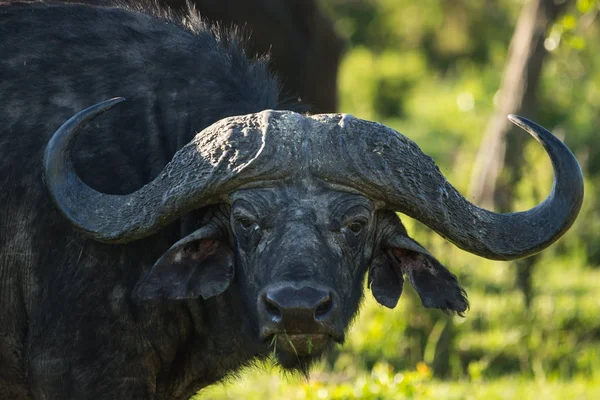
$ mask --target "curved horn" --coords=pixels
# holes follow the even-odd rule
[[[540,251],[554,242],[567,231],[577,217],[582,203],[584,190],[582,172],[576,159],[569,149],[549,131],[535,123],[524,118],[511,115],[510,120],[529,133],[543,145],[551,160],[554,170],[555,178],[551,193],[546,200],[534,208],[527,211],[503,214],[489,211],[478,207],[467,200],[448,182],[430,157],[426,156],[415,143],[397,132],[383,125],[358,119],[348,115],[313,116],[317,122],[325,122],[326,128],[318,129],[323,138],[316,141],[318,147],[334,154],[322,154],[318,161],[310,164],[314,174],[321,178],[357,189],[374,199],[383,201],[389,209],[402,212],[422,222],[462,249],[490,259],[507,260],[528,256]]]
[[[97,240],[112,243],[125,243],[148,236],[195,208],[220,201],[223,194],[241,185],[253,182],[259,179],[268,180],[280,178],[288,172],[286,168],[278,167],[272,157],[263,155],[258,167],[248,168],[267,148],[269,154],[274,151],[273,144],[265,144],[265,127],[270,116],[269,112],[226,118],[201,131],[194,139],[175,154],[172,160],[155,179],[135,192],[127,195],[114,195],[101,193],[89,187],[76,174],[71,156],[71,150],[78,134],[87,123],[125,99],[115,98],[90,107],[78,113],[62,125],[55,133],[47,145],[44,161],[45,182],[54,201],[64,216],[78,229]]]
[[[130,195],[109,195],[97,192],[83,183],[74,171],[70,151],[77,134],[86,123],[122,100],[113,99],[88,108],[67,121],[55,134],[48,145],[45,158],[46,183],[54,200],[64,215],[77,227],[97,240],[108,242],[127,242],[148,236],[193,209],[222,200],[223,195],[243,185],[254,183],[259,184],[309,172],[329,182],[353,188],[376,200],[382,201],[391,209],[402,212],[424,223],[447,239],[465,250],[487,258],[507,260],[534,254],[557,240],[573,223],[581,207],[583,196],[583,177],[577,160],[565,145],[544,128],[524,118],[511,116],[511,120],[534,136],[546,149],[554,166],[555,179],[552,191],[545,201],[533,209],[523,212],[500,214],[482,209],[469,202],[448,183],[431,158],[423,154],[416,144],[397,132],[382,125],[339,114],[319,115],[307,118],[292,112],[268,110],[260,113],[223,119],[202,131],[188,144],[179,150],[156,179]]]

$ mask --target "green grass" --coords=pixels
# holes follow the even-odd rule
[[[431,378],[431,373],[425,365],[413,371],[396,372],[387,364],[377,364],[371,372],[353,376],[348,376],[316,372],[309,381],[298,378],[282,378],[275,370],[267,374],[254,370],[247,373],[234,384],[219,384],[202,392],[193,400],[210,399],[218,400],[231,399],[261,400],[266,399],[299,400],[340,399],[398,399],[493,400],[498,399],[543,400],[587,400],[600,398],[600,379],[590,379],[578,377],[567,380],[549,379],[536,377],[528,379],[518,376],[506,376],[492,380],[482,379],[465,379],[453,381],[443,381]]]

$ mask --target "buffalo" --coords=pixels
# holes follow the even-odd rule
[[[416,290],[425,306],[463,314],[469,303],[455,276],[406,233],[396,210],[419,220],[462,249],[490,259],[508,260],[534,254],[557,240],[571,226],[581,207],[584,183],[578,163],[567,147],[544,128],[521,117],[510,117],[544,146],[554,166],[555,182],[549,198],[529,211],[501,215],[472,205],[449,184],[434,163],[414,142],[388,127],[343,114],[307,115],[297,102],[285,103],[279,81],[269,70],[267,58],[246,55],[243,42],[234,32],[208,26],[194,12],[180,18],[153,8],[16,3],[0,6],[0,345],[0,399],[184,399],[242,367],[273,354],[283,369],[303,372],[333,345],[341,343],[362,299],[365,277],[376,301],[392,309],[400,298],[405,278]]]

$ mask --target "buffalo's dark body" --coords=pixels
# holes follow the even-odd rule
[[[155,398],[187,398],[200,388],[216,380],[250,358],[255,352],[244,339],[243,308],[228,294],[200,303],[165,303],[136,307],[129,302],[129,294],[143,267],[150,265],[180,237],[181,224],[176,224],[145,240],[115,247],[82,238],[53,207],[42,180],[43,151],[53,131],[79,109],[117,94],[128,98],[128,109],[112,112],[86,130],[74,150],[77,169],[89,185],[110,193],[127,193],[140,187],[162,170],[176,150],[207,125],[223,117],[279,107],[278,84],[263,61],[249,62],[232,36],[222,36],[219,40],[197,20],[190,30],[175,22],[163,22],[139,13],[80,6],[13,6],[0,8],[0,186],[0,399],[54,398],[82,398],[85,393],[96,392],[96,399],[133,398]],[[201,315],[206,324],[193,327],[190,308]]]

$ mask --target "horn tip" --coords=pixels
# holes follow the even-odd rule
[[[119,97],[114,97],[105,101],[105,103],[116,104],[125,101],[126,99],[125,97],[117,96]]]
[[[525,119],[522,117],[515,114],[509,114],[508,117],[509,120],[513,123],[517,125],[521,125],[525,123]]]
[[[514,114],[509,114],[508,119],[514,124],[520,128],[526,131],[539,141],[539,136],[547,137],[547,130],[534,122],[528,119],[518,115]]]
[[[95,115],[95,116],[103,113],[109,110],[119,103],[123,102],[127,99],[123,97],[113,97],[115,98],[108,99],[94,105],[81,112],[80,114],[88,115],[87,111],[92,111]]]

